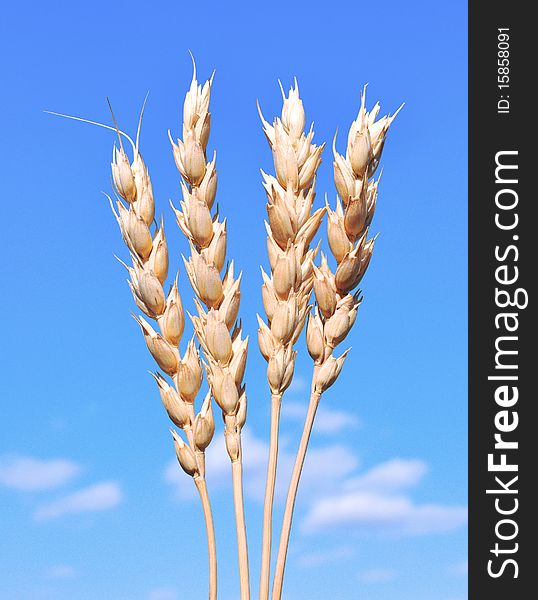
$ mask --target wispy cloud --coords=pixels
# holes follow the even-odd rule
[[[369,583],[373,584],[386,582],[392,580],[396,577],[396,571],[389,569],[385,569],[382,568],[378,569],[371,569],[363,571],[358,574],[358,580],[364,583]]]
[[[423,461],[411,459],[400,459],[396,458],[385,462],[375,466],[365,473],[356,477],[349,479],[345,485],[346,489],[353,490],[383,491],[384,492],[405,489],[416,486],[422,479],[428,470],[428,466]]]
[[[355,555],[354,549],[350,546],[341,546],[326,551],[304,552],[299,556],[295,562],[301,567],[306,568],[313,568],[351,558]]]
[[[354,414],[350,413],[325,406],[320,406],[317,412],[316,421],[316,432],[324,434],[333,434],[338,433],[346,429],[352,429],[357,428],[360,424],[359,420]],[[302,404],[298,402],[284,402],[282,408],[282,414],[284,418],[288,418],[303,423],[306,415],[307,408],[307,404]]]
[[[109,510],[115,507],[121,503],[123,499],[123,495],[120,484],[115,481],[106,481],[90,486],[46,504],[41,505],[34,513],[35,520],[47,520],[57,518],[69,514]]]
[[[27,456],[11,455],[2,455],[0,459],[0,485],[19,491],[35,491],[48,490],[60,487],[73,479],[80,471],[80,466],[72,461],[64,459],[55,459],[45,460]]]
[[[340,487],[331,488],[335,491],[318,496],[311,504],[302,523],[302,530],[308,533],[317,532],[336,527],[346,527],[375,529],[397,534],[414,535],[446,532],[456,529],[466,523],[468,509],[464,506],[455,506],[440,504],[423,504],[415,502],[409,495],[407,490],[417,486],[428,471],[428,466],[421,460],[396,458],[377,465],[364,473],[342,480]]]
[[[340,444],[334,444],[321,447],[314,447],[309,450],[301,483],[302,493],[317,495],[326,489],[330,489],[352,474],[358,466],[358,460],[351,448]],[[244,481],[246,495],[259,502],[263,502],[268,455],[268,443],[254,435],[247,427],[243,432],[244,466]],[[211,478],[212,489],[225,488],[230,487],[230,463],[221,436],[217,436],[208,448],[206,457],[208,478]],[[282,501],[285,497],[289,479],[295,458],[295,448],[284,438],[280,443],[279,470],[276,492],[276,501]],[[174,486],[179,497],[184,498],[195,498],[196,494],[192,483],[179,468],[176,461],[171,461],[165,470],[164,477],[166,481]]]
[[[45,572],[45,576],[49,579],[70,579],[75,578],[78,574],[77,570],[73,566],[66,564],[60,564],[49,567]]]
[[[417,535],[452,531],[466,523],[467,511],[466,506],[453,506],[440,503],[418,503],[411,497],[410,491],[420,483],[429,470],[427,464],[421,460],[396,458],[377,465],[362,473],[358,472],[360,462],[354,450],[348,446],[336,443],[309,448],[301,482],[301,504],[307,508],[300,528],[305,533],[313,533],[335,528],[374,529],[399,535]],[[268,443],[246,428],[243,433],[245,494],[254,501],[263,502],[268,454]],[[209,446],[207,453],[207,472],[212,484],[212,489],[230,488],[230,465],[221,435]],[[282,438],[279,455],[279,470],[275,496],[277,503],[284,500],[295,456],[295,445]],[[165,480],[175,487],[177,495],[182,498],[197,498],[192,482],[179,468],[175,460],[166,467]]]
[[[149,592],[148,596],[148,600],[179,600],[179,596],[176,590],[172,588],[158,588]]]
[[[467,508],[462,506],[450,506],[438,504],[416,504],[408,496],[357,491],[327,496],[316,501],[309,510],[302,524],[304,531],[309,532],[321,531],[335,527],[352,527],[375,528],[401,534],[421,534],[447,532],[462,526],[467,521]]]

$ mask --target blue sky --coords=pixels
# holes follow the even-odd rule
[[[173,222],[167,199],[179,200],[180,190],[166,132],[179,130],[182,99],[191,77],[190,49],[196,57],[201,78],[217,70],[213,92],[211,148],[217,148],[220,208],[229,217],[229,254],[244,271],[242,312],[245,330],[256,338],[255,312],[261,311],[259,264],[267,264],[264,231],[265,201],[258,168],[271,169],[271,160],[254,104],[258,97],[267,118],[280,111],[279,77],[287,87],[297,75],[308,119],[315,121],[316,141],[331,140],[337,126],[344,132],[356,114],[361,86],[368,82],[368,105],[379,99],[385,112],[407,103],[393,126],[383,157],[384,172],[373,230],[381,232],[364,286],[365,300],[348,343],[354,347],[338,382],[324,397],[300,494],[287,574],[285,600],[338,598],[366,600],[465,600],[466,578],[466,5],[462,2],[334,2],[324,6],[305,2],[233,3],[109,2],[10,5],[3,13],[0,40],[3,82],[0,153],[3,174],[4,260],[0,291],[2,326],[0,397],[0,598],[8,600],[189,600],[206,597],[206,559],[201,514],[187,479],[174,464],[166,417],[147,371],[153,365],[130,314],[133,305],[122,268],[112,256],[123,251],[117,228],[100,191],[109,189],[112,136],[103,130],[44,115],[45,108],[109,121],[105,97],[110,95],[122,127],[133,131],[143,96],[150,91],[141,143],[152,178],[159,213],[164,211],[174,266],[187,247]],[[264,477],[269,409],[263,360],[252,343],[248,369],[250,413],[245,439],[247,511],[254,589],[258,581],[261,511],[260,492]],[[220,429],[210,458],[209,484],[214,493],[222,600],[238,598],[228,465],[219,458]],[[311,366],[301,340],[295,383],[284,400],[281,490],[300,432]],[[327,150],[317,185],[319,206],[326,191],[334,199],[330,154]],[[185,305],[192,308],[188,284],[182,269],[181,290]],[[278,495],[277,518],[282,508],[282,491]]]

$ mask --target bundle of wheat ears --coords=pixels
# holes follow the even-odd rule
[[[296,497],[310,437],[321,396],[338,378],[349,349],[335,357],[334,349],[343,342],[355,322],[362,295],[357,288],[370,263],[375,241],[367,235],[375,211],[379,180],[374,179],[389,128],[396,115],[379,117],[379,103],[368,113],[363,89],[359,111],[349,130],[345,155],[337,153],[335,136],[333,143],[334,180],[338,194],[334,211],[328,205],[314,210],[316,176],[325,144],[313,144],[314,129],[305,129],[306,117],[296,80],[287,95],[282,88],[283,106],[281,116],[268,123],[258,109],[274,161],[274,175],[262,173],[267,200],[267,242],[269,274],[262,269],[262,296],[266,319],[259,316],[259,348],[266,361],[271,402],[270,443],[263,518],[263,533],[259,598],[280,600]],[[170,429],[179,465],[191,477],[200,497],[206,526],[209,562],[209,600],[217,599],[217,556],[213,518],[206,479],[205,452],[215,433],[213,400],[223,414],[225,446],[230,459],[236,522],[241,600],[250,599],[249,563],[243,496],[243,455],[241,433],[247,418],[247,398],[244,381],[248,344],[239,319],[241,274],[235,275],[233,261],[226,262],[227,222],[214,207],[217,190],[216,154],[207,158],[211,123],[209,107],[213,77],[199,86],[194,68],[192,81],[184,100],[181,139],[170,138],[174,159],[181,178],[182,199],[179,208],[172,206],[179,228],[188,240],[189,254],[182,259],[195,296],[196,315],[189,315],[194,331],[182,356],[179,346],[184,334],[185,316],[175,274],[168,290],[169,253],[162,219],[156,223],[154,198],[148,169],[140,154],[140,120],[135,141],[115,125],[101,125],[117,133],[111,166],[115,199],[108,198],[131,258],[126,267],[134,300],[143,315],[135,316],[149,350],[161,372],[153,373],[164,407],[175,428]],[[280,412],[283,395],[293,380],[297,343],[306,323],[306,346],[313,361],[311,396],[286,499],[271,594],[270,588],[273,512],[278,453]],[[328,245],[337,265],[333,270],[326,255],[311,245],[326,215]],[[197,410],[196,404],[205,374],[209,390]]]

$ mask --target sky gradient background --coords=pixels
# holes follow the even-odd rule
[[[269,121],[280,109],[279,77],[287,88],[297,75],[309,122],[313,119],[318,143],[347,130],[358,109],[360,88],[368,82],[368,107],[379,99],[386,113],[407,102],[392,128],[383,158],[384,171],[373,231],[381,233],[363,289],[366,297],[348,344],[354,347],[338,382],[323,399],[299,497],[287,573],[284,600],[464,600],[466,596],[466,3],[395,2],[314,4],[305,2],[235,3],[118,2],[13,4],[4,9],[0,40],[4,89],[0,103],[4,258],[0,290],[2,321],[0,406],[0,599],[4,600],[196,600],[206,596],[206,555],[201,512],[190,482],[175,463],[167,420],[148,370],[154,366],[129,312],[134,308],[123,270],[112,254],[125,255],[119,233],[101,191],[108,191],[112,135],[103,130],[45,115],[46,108],[109,122],[105,97],[110,96],[122,128],[133,132],[144,95],[150,90],[141,147],[152,178],[158,213],[164,212],[173,268],[188,247],[174,223],[167,199],[179,200],[179,185],[166,131],[179,132],[182,100],[191,76],[190,49],[196,57],[200,79],[217,70],[212,97],[212,148],[217,150],[220,208],[229,219],[228,254],[244,272],[241,316],[252,341],[247,376],[250,413],[245,437],[246,487],[253,588],[257,591],[269,410],[264,361],[257,350],[255,313],[262,310],[258,265],[267,265],[264,228],[265,200],[258,168],[271,169],[271,158],[255,108],[257,97]],[[222,458],[220,427],[210,451],[208,479],[217,521],[221,600],[236,600],[238,588],[228,462]],[[307,402],[311,363],[301,339],[295,381],[284,400],[282,453],[276,525]],[[319,172],[317,206],[335,195],[329,148]],[[182,268],[181,289],[185,307],[192,310],[191,294]]]

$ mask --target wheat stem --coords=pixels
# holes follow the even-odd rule
[[[250,600],[250,594],[248,549],[244,510],[243,487],[243,470],[241,457],[231,462],[233,486],[233,491],[235,515],[237,535],[240,585],[240,600]]]
[[[214,397],[223,414],[226,449],[231,463],[241,600],[250,600],[249,560],[244,506],[241,431],[246,422],[247,404],[244,377],[248,345],[238,318],[241,275],[234,277],[233,261],[226,263],[226,219],[220,220],[218,209],[211,215],[217,189],[216,155],[209,161],[207,151],[211,121],[209,105],[213,77],[199,86],[195,71],[183,107],[182,139],[171,140],[183,194],[180,210],[174,208],[180,229],[189,241],[190,253],[184,264],[195,295],[197,316],[191,316],[195,334],[182,358],[179,345],[184,331],[184,314],[176,278],[167,295],[164,288],[168,273],[168,251],[163,221],[156,223],[152,182],[139,150],[140,132],[145,101],[135,141],[119,129],[113,113],[114,127],[66,115],[116,132],[119,146],[113,145],[112,174],[116,203],[108,198],[133,262],[126,265],[135,302],[143,314],[157,323],[159,332],[143,317],[136,317],[149,350],[164,375],[153,372],[166,412],[176,427],[183,431],[187,444],[177,430],[171,429],[179,465],[193,480],[201,500],[207,536],[209,567],[209,600],[217,599],[217,562],[214,524],[206,480],[205,450],[213,438],[215,428],[211,401]],[[296,80],[287,97],[282,88],[283,112],[270,124],[260,115],[273,156],[275,176],[261,172],[267,197],[269,275],[262,270],[262,296],[267,321],[259,317],[258,342],[267,364],[267,378],[271,392],[270,445],[264,503],[260,600],[269,600],[273,510],[277,470],[281,400],[292,381],[296,356],[295,346],[308,318],[306,345],[314,363],[310,400],[287,494],[272,590],[272,600],[281,600],[285,568],[299,484],[320,398],[339,376],[348,351],[336,358],[332,353],[353,328],[362,296],[356,289],[369,266],[376,238],[368,239],[369,228],[375,212],[379,180],[374,180],[389,128],[397,113],[379,118],[379,103],[368,113],[363,90],[359,113],[349,129],[345,154],[338,154],[334,139],[334,179],[338,194],[335,211],[328,206],[312,211],[315,195],[315,181],[324,145],[313,144],[314,129],[305,130],[306,117]],[[328,244],[337,266],[333,272],[323,251],[319,267],[313,264],[319,248],[309,248],[326,212],[328,216]],[[210,389],[198,414],[195,407],[204,372],[196,337],[207,361],[204,365]],[[127,156],[122,137],[132,145],[132,160]],[[309,304],[313,288],[317,299],[313,313]]]
[[[269,458],[266,483],[264,503],[263,526],[262,553],[262,558],[260,580],[260,600],[268,600],[269,594],[269,589],[272,537],[272,525],[273,509],[278,457],[278,445],[280,414],[282,394],[273,394],[271,398],[271,416],[270,437]]]
[[[200,472],[200,476],[205,479],[205,452],[202,452],[198,450],[195,453]]]
[[[211,507],[205,477],[202,476],[194,478],[195,485],[199,493],[203,509],[204,517],[206,528],[208,549],[209,569],[209,600],[216,600],[217,596],[217,561],[215,535],[214,525]]]
[[[287,496],[276,564],[272,592],[272,600],[281,600],[285,567],[294,511],[298,488],[312,430],[321,394],[313,388],[311,394],[307,413],[299,447],[294,465]],[[313,380],[314,382],[317,369],[315,366]]]
[[[247,399],[243,380],[249,338],[242,339],[241,321],[237,321],[240,299],[240,287],[241,275],[234,277],[233,261],[229,263],[221,277],[226,261],[226,220],[219,220],[219,213],[211,215],[217,188],[216,154],[210,162],[207,156],[207,147],[210,131],[211,116],[209,111],[212,77],[202,86],[198,84],[195,67],[191,85],[185,97],[183,116],[183,140],[172,141],[175,160],[182,177],[182,210],[174,209],[179,227],[189,241],[190,256],[185,265],[196,299],[197,316],[191,316],[196,334],[207,361],[206,368],[211,394],[221,409],[225,423],[226,448],[232,465],[232,472],[238,544],[241,598],[249,599],[248,554],[243,504],[241,434],[246,418]],[[205,471],[205,464],[198,464],[200,472]]]
[[[354,324],[361,299],[360,291],[351,296],[351,291],[359,284],[370,262],[374,240],[367,240],[368,229],[375,211],[378,183],[370,180],[378,166],[387,131],[395,115],[375,121],[379,108],[378,104],[370,114],[365,110],[365,92],[362,93],[360,113],[351,126],[346,157],[339,155],[334,147],[335,160],[334,165],[335,183],[344,203],[345,210],[337,199],[337,209],[333,212],[327,207],[329,216],[328,233],[329,246],[338,263],[335,274],[330,269],[323,253],[320,268],[314,267],[315,277],[316,311],[309,321],[307,332],[307,346],[314,363],[310,401],[287,495],[272,591],[272,600],[281,600],[285,567],[298,488],[318,405],[322,393],[332,385],[340,374],[347,351],[338,358],[333,357],[333,349],[343,341]]]
[[[160,328],[160,334],[142,317],[137,318],[149,350],[159,367],[173,380],[174,387],[159,373],[152,373],[157,383],[164,406],[172,422],[186,434],[187,445],[176,431],[172,431],[177,458],[183,470],[192,477],[200,495],[206,525],[209,557],[209,599],[215,600],[217,592],[217,569],[214,526],[205,478],[205,449],[213,438],[214,425],[209,395],[204,402],[200,414],[196,415],[194,403],[202,382],[202,368],[198,351],[192,339],[182,359],[179,350],[179,345],[184,329],[184,315],[176,279],[167,296],[164,287],[168,272],[168,252],[163,220],[151,231],[155,217],[155,204],[149,172],[139,151],[140,130],[145,103],[140,118],[135,145],[130,137],[126,136],[133,146],[133,163],[129,160],[121,141],[122,132],[118,129],[114,115],[113,119],[119,142],[119,149],[114,147],[112,169],[113,181],[117,200],[115,208],[110,198],[111,206],[132,259],[132,267],[123,263],[130,275],[129,284],[136,303],[145,316],[155,320]]]

